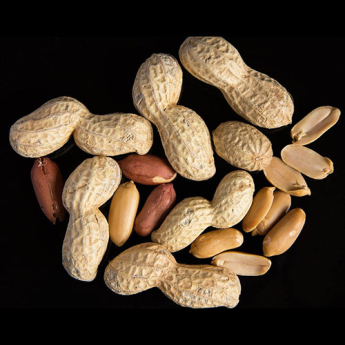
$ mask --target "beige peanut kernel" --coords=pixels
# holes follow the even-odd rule
[[[256,234],[262,235],[266,235],[269,230],[290,210],[291,204],[291,196],[287,193],[280,190],[275,190],[273,194],[274,198],[271,207],[266,215],[258,225],[255,230],[256,230]]]
[[[241,291],[241,286],[238,277],[229,269],[212,265],[202,265],[182,264],[178,263],[172,254],[164,246],[156,243],[148,242],[136,245],[125,250],[108,263],[105,269],[104,276],[104,280],[107,287],[112,291],[121,295],[133,295],[147,290],[153,288],[157,288],[162,291],[165,295],[175,303],[183,307],[194,308],[209,308],[222,307],[233,308],[238,304]]]
[[[293,100],[291,96],[284,87],[275,80],[264,74],[256,71],[248,67],[244,62],[237,49],[222,37],[206,37],[188,37],[181,45],[179,51],[180,60],[183,66],[195,77],[202,81],[218,88],[222,93],[229,104],[236,113],[254,125],[267,128],[275,128],[287,125],[291,123],[294,110]]]
[[[136,217],[134,224],[134,229],[137,234],[141,236],[146,236],[150,235],[152,231],[158,228],[161,224],[166,216],[170,211],[174,205],[176,200],[176,193],[174,187],[172,183],[168,183],[164,184],[161,184],[154,188],[146,200],[142,208]]]
[[[96,115],[91,113],[82,103],[71,97],[57,97],[47,102],[31,113],[17,120],[10,128],[10,143],[13,149],[22,156],[34,158],[46,156],[60,148],[73,136],[76,144],[79,148],[88,153],[94,155],[114,156],[134,152],[141,154],[147,153],[151,148],[153,141],[153,134],[152,127],[149,121],[138,115],[129,113],[116,113],[105,115]]]
[[[269,257],[282,254],[286,252],[293,244],[296,240],[300,234],[304,226],[306,218],[305,212],[300,208],[296,208],[291,210],[277,222],[277,223],[265,236],[263,240],[263,252],[265,256]]]
[[[120,166],[124,176],[133,181],[137,183],[148,185],[155,185],[172,182],[176,178],[177,174],[174,170],[169,163],[166,158],[157,156],[152,154],[146,154],[142,155],[136,154],[131,154],[126,157],[118,162]]]
[[[139,204],[140,196],[138,189],[133,181],[129,181],[123,183],[118,187],[113,196],[111,201],[108,218],[110,239],[116,246],[120,247],[124,245],[132,233],[135,219],[137,212]]]
[[[212,259],[211,264],[222,267],[228,268],[232,271],[237,275],[244,276],[257,276],[265,274],[269,270],[271,266],[271,260],[264,256],[242,252],[234,251],[227,251],[217,255]]]
[[[243,170],[237,170],[229,173],[221,180],[214,194],[212,201],[196,196],[187,198],[178,203],[169,213],[159,228],[151,233],[151,237],[152,241],[164,245],[172,252],[180,250],[188,246],[207,228],[211,226],[215,228],[227,228],[232,227],[240,222],[248,211],[252,203],[254,190],[254,182],[250,174]]]
[[[221,123],[212,133],[215,150],[218,155],[230,164],[238,168],[250,171],[259,171],[270,164],[273,154],[271,141],[260,131],[252,125],[237,121],[226,121],[228,122]]]
[[[204,233],[200,235],[192,242],[191,247],[189,251],[192,255],[198,258],[206,258],[211,257],[223,251],[233,249],[238,247],[242,245],[244,238],[242,233],[238,230],[234,228],[226,228],[224,229],[217,229]]]
[[[66,212],[62,202],[62,194],[64,183],[62,174],[59,166],[48,157],[36,158],[31,170],[31,179],[36,197],[41,208],[46,217],[54,224],[55,224],[58,219],[61,223],[64,220]]]
[[[309,148],[302,145],[295,144],[291,144],[284,147],[281,152],[281,157],[284,162],[304,175],[314,179],[322,179],[326,178],[329,174],[333,173],[334,169],[333,162],[329,158],[321,156],[320,154],[313,150]]]
[[[266,215],[271,207],[272,203],[273,203],[275,187],[264,187],[259,190],[253,198],[253,202],[248,212],[245,216],[242,221],[242,227],[245,232],[250,232],[254,230],[259,224]]]
[[[140,114],[150,121],[157,127],[166,156],[171,165],[176,172],[185,178],[198,181],[210,179],[215,173],[215,167],[210,133],[208,128],[203,120],[197,113],[190,109],[181,105],[177,104],[180,96],[182,85],[182,70],[177,61],[173,56],[166,54],[152,54],[140,67],[137,73],[134,83],[132,92],[134,105]]]
[[[310,195],[311,191],[301,173],[295,169],[286,164],[280,157],[273,156],[270,165],[263,169],[264,174],[267,179],[272,185],[281,190],[293,196],[301,197],[303,196]]]
[[[105,202],[109,200],[120,184],[122,173],[117,163],[112,157],[98,156],[94,156],[83,161],[71,174],[66,181],[63,191],[62,199],[64,205],[70,216],[66,232],[63,243],[62,254],[62,263],[67,272],[73,277],[79,280],[86,281],[91,281],[96,277],[97,273],[98,267],[105,253],[109,240],[109,226],[106,218],[99,209]]]
[[[293,126],[290,132],[294,144],[306,145],[315,141],[327,131],[336,124],[339,119],[341,113],[339,109],[331,106],[322,106],[315,109],[308,114],[297,123]]]

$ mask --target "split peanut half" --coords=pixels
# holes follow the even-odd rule
[[[249,232],[254,230],[258,226],[261,221],[266,215],[269,210],[270,209],[274,199],[273,193],[276,187],[262,187],[253,198],[253,202],[248,212],[242,221],[242,227],[245,232]]]
[[[307,176],[314,179],[323,179],[325,178],[334,171],[333,162],[329,158],[321,156],[320,154],[309,148],[301,145],[291,144],[284,147],[281,152],[281,157],[284,162],[298,171]]]
[[[263,252],[266,257],[270,257],[272,256],[279,255],[287,251],[294,243],[301,232],[305,224],[306,216],[305,212],[300,208],[296,208],[291,210],[268,232],[264,238],[263,243]]]
[[[252,235],[256,234],[261,235],[266,235],[271,228],[290,210],[291,204],[291,195],[278,189],[273,192],[274,199],[271,207],[264,218],[263,218],[254,231],[252,231]]]
[[[211,264],[215,265],[228,268],[232,271],[237,275],[246,276],[257,276],[265,274],[271,266],[271,260],[263,256],[259,255],[235,251],[228,251],[219,254],[212,259]]]
[[[311,191],[303,177],[301,173],[287,164],[281,159],[279,157],[273,156],[270,165],[263,170],[264,174],[269,182],[278,189],[279,189],[293,196],[302,197],[302,196],[311,195]]]
[[[304,145],[308,144],[316,140],[322,135],[329,129],[336,124],[340,116],[340,109],[330,106],[322,106],[315,109],[308,114],[295,125],[291,130],[291,136],[293,140],[293,143]]]

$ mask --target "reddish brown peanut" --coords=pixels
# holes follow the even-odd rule
[[[333,126],[336,124],[339,119],[340,115],[340,110],[337,108],[329,106],[323,106],[315,109],[308,114],[303,118],[296,124],[295,124],[291,130],[291,136],[295,144],[305,145],[313,142],[316,140]]]
[[[287,193],[280,190],[275,190],[273,194],[274,198],[271,207],[266,215],[258,225],[255,230],[256,230],[256,234],[262,235],[266,235],[269,230],[290,210],[291,204],[291,196]],[[255,232],[253,230],[252,234]]]
[[[290,194],[290,195],[300,197],[310,195],[311,191],[303,177],[300,172],[286,164],[283,160],[278,157],[273,156],[270,165],[263,170],[266,177],[269,182],[278,189]]]
[[[149,154],[142,155],[136,154],[130,154],[125,158],[119,161],[118,162],[124,175],[129,179],[137,183],[148,185],[156,185],[171,182],[176,178],[177,174],[171,166],[167,159],[155,155]]]
[[[293,244],[296,240],[303,228],[305,223],[306,215],[304,211],[300,208],[296,208],[291,210],[281,219],[278,222],[266,235],[263,240],[263,252],[265,256],[269,257],[282,254],[288,250]]]
[[[116,246],[120,247],[124,245],[130,236],[133,230],[134,223],[138,208],[140,197],[139,192],[136,187],[135,183],[132,181],[122,183],[119,187],[118,187],[113,196],[111,201],[108,218],[110,239]]]
[[[271,260],[263,256],[259,255],[235,251],[226,251],[228,252],[221,253],[214,257],[211,262],[214,265],[228,268],[236,274],[243,276],[257,276],[265,274],[271,266]]]
[[[245,232],[250,232],[254,230],[265,216],[271,207],[274,198],[273,193],[276,187],[262,187],[253,198],[253,202],[248,212],[242,221],[242,227]]]
[[[172,183],[168,183],[156,186],[149,195],[144,205],[141,210],[136,217],[134,224],[134,229],[137,234],[141,236],[148,236],[151,232],[159,227],[166,216],[173,206],[176,200],[176,193]]]
[[[194,256],[198,258],[206,258],[211,257],[221,252],[235,248],[241,246],[244,240],[243,235],[241,232],[234,228],[227,228],[223,229],[218,229],[212,230],[199,236],[192,242],[191,247],[189,252]]]
[[[165,246],[156,243],[149,242],[136,245],[124,251],[112,260],[109,263],[105,269],[104,276],[104,280],[107,287],[112,291],[118,294],[125,295],[133,295],[147,290],[153,288],[157,288],[163,292],[167,297],[180,306],[191,308],[213,308],[223,306],[229,308],[233,308],[238,304],[241,291],[241,286],[238,277],[229,269],[212,265],[203,265],[179,264],[174,257]]]
[[[64,183],[61,171],[58,165],[48,157],[36,158],[31,170],[31,179],[35,194],[42,210],[46,217],[54,224],[55,224],[58,219],[61,223],[64,220],[66,212],[62,202],[62,194]]]
[[[281,152],[281,157],[284,162],[304,175],[314,179],[323,179],[325,178],[334,171],[333,162],[329,158],[321,156],[320,154],[313,150],[307,147],[300,145],[295,144],[291,144],[284,147]]]

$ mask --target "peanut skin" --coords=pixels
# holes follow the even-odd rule
[[[135,219],[134,228],[137,234],[144,237],[150,235],[152,231],[158,228],[161,224],[164,219],[173,206],[176,200],[176,193],[172,183],[168,183],[166,184],[162,184],[154,188],[148,197],[143,207]]]
[[[54,224],[55,224],[58,219],[61,223],[64,220],[66,212],[62,202],[62,194],[64,183],[61,171],[58,165],[48,157],[36,158],[31,170],[31,179],[35,194],[42,210],[46,217]]]

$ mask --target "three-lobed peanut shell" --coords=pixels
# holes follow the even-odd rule
[[[116,246],[120,247],[124,245],[132,233],[135,219],[137,212],[139,204],[140,196],[138,189],[133,181],[129,181],[123,183],[119,185],[112,198],[111,202],[108,216],[109,230],[110,239]]]
[[[274,226],[265,236],[263,240],[262,246],[264,255],[268,257],[279,255],[286,252],[293,244],[296,240],[300,234],[304,226],[306,218],[306,215],[303,209],[299,208],[295,208],[291,210],[277,222]]]
[[[170,164],[166,158],[151,154],[140,155],[138,154],[131,154],[126,157],[118,162],[124,175],[130,180],[136,183],[147,185],[155,185],[172,182],[176,178],[177,174]]]
[[[140,236],[148,236],[151,232],[159,227],[168,213],[174,205],[176,200],[176,193],[174,187],[172,183],[166,183],[159,185],[153,189],[147,198],[142,208],[135,218],[134,227],[135,232]]]
[[[63,177],[60,168],[57,163],[53,161],[48,157],[36,158],[31,170],[31,179],[36,197],[41,208],[46,217],[55,225],[58,219],[61,223],[65,217],[66,211],[62,201],[62,193],[64,185]]]
[[[257,276],[265,274],[269,270],[271,266],[271,260],[264,256],[260,255],[236,251],[227,251],[217,255],[212,259],[211,264],[222,267],[228,268],[232,271],[237,275],[244,276]]]
[[[302,145],[306,145],[315,141],[327,131],[336,124],[339,119],[341,113],[339,109],[335,107],[329,106],[322,106],[313,110],[293,126],[290,132],[292,139],[292,143]]]
[[[208,258],[226,250],[234,249],[242,245],[244,238],[242,233],[238,230],[234,228],[226,228],[222,229],[215,229],[202,234],[197,237],[192,243],[189,252],[194,256],[198,258]]]
[[[251,125],[240,121],[228,121],[220,124],[212,133],[215,150],[218,155],[230,164],[238,168],[250,171],[260,171],[270,164],[273,154],[271,141],[258,129]]]

